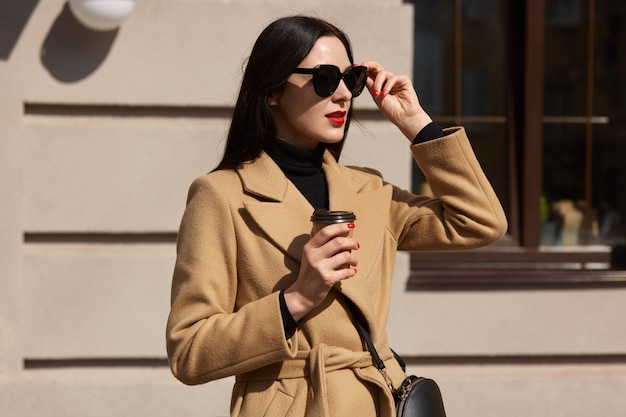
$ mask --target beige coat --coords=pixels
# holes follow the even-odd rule
[[[287,341],[283,331],[278,293],[294,281],[299,271],[302,248],[310,236],[312,207],[266,153],[236,170],[217,171],[198,178],[191,186],[186,210],[181,223],[172,289],[172,303],[167,329],[167,347],[172,373],[185,384],[198,384],[233,375],[237,376],[232,399],[232,415],[237,417],[264,416],[351,417],[394,416],[393,401],[383,378],[376,369],[338,295],[340,291],[358,306],[368,322],[374,343],[386,362],[395,386],[405,377],[389,349],[385,330],[390,300],[390,286],[397,249],[406,251],[471,248],[492,243],[505,233],[507,226],[502,208],[476,159],[463,129],[448,129],[445,137],[411,147],[415,158],[425,174],[436,199],[417,196],[384,182],[376,171],[340,166],[327,151],[322,165],[327,179],[331,209],[354,211],[357,217],[354,238],[360,243],[358,273],[331,292],[325,302],[307,316],[294,335]]]

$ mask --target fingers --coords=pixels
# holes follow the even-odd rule
[[[344,252],[333,257],[328,258],[322,262],[311,266],[316,269],[317,273],[320,278],[320,284],[324,289],[320,291],[325,296],[329,290],[339,282],[354,277],[357,273],[358,260],[347,252]]]
[[[357,265],[358,261],[355,253],[360,247],[359,243],[353,239],[348,237],[337,236],[320,246],[316,246],[312,238],[304,247],[303,250],[303,257],[307,260],[307,264],[311,265],[316,269],[320,270],[325,269],[335,269],[343,267],[346,265]]]
[[[357,251],[360,247],[359,242],[348,236],[355,224],[335,224],[324,227],[310,239],[303,249],[303,261],[308,265],[331,286],[338,280],[347,278],[353,276],[356,272],[356,265],[358,265],[358,259],[353,251]],[[351,269],[355,271],[346,273],[345,269]],[[335,272],[341,272],[336,275]]]
[[[351,232],[355,229],[355,223],[338,223],[336,224],[332,224],[322,228],[317,233],[313,235],[310,241],[312,245],[319,247],[323,245],[333,239],[337,237],[345,237],[349,236]]]
[[[343,269],[351,269],[355,270],[358,265],[358,259],[354,253],[350,251],[342,251],[330,257],[323,259],[319,264],[320,272],[327,271],[335,271],[342,272]]]
[[[400,91],[412,86],[410,78],[404,75],[398,75],[386,70],[378,63],[374,61],[368,61],[360,64],[368,67],[368,78],[366,85],[370,91],[373,97],[383,97],[392,93],[395,91]]]

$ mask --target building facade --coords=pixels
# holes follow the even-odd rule
[[[561,123],[521,104],[542,99],[546,86],[566,103],[570,96],[559,87],[548,57],[560,56],[550,41],[535,43],[532,17],[542,16],[548,29],[568,24],[558,16],[571,16],[577,4],[584,17],[588,1],[569,1],[556,11],[536,0],[521,2],[518,10],[497,11],[505,2],[490,1],[308,0],[167,0],[137,1],[131,16],[116,30],[98,32],[86,28],[75,19],[66,0],[5,0],[0,7],[0,360],[0,413],[1,417],[228,416],[232,378],[187,388],[170,375],[165,352],[165,332],[176,235],[190,181],[217,165],[245,60],[258,33],[273,19],[293,13],[313,14],[333,21],[351,36],[356,60],[377,60],[394,72],[414,75],[419,95],[422,88],[427,108],[441,125],[466,124],[509,215],[512,230],[500,244],[486,250],[460,254],[402,254],[397,260],[389,333],[391,345],[408,360],[409,372],[433,377],[440,383],[449,416],[484,417],[620,416],[626,414],[626,284],[615,254],[624,235],[614,232],[616,245],[581,240],[570,244],[542,241],[541,226],[552,218],[541,216],[539,199],[545,187],[535,184],[530,161],[534,154],[555,161],[566,147],[543,123]],[[404,137],[378,116],[373,103],[365,93],[357,102],[358,115],[342,157],[344,163],[371,166],[381,171],[387,180],[405,188],[420,186]],[[625,144],[624,118],[583,112],[581,126],[604,124]],[[616,1],[617,27],[607,39],[617,41],[616,72],[624,70],[624,8]],[[503,29],[502,37],[480,37],[471,24],[487,14]],[[618,219],[623,207],[623,169],[607,193],[612,196]],[[486,51],[474,46],[465,53],[446,55],[464,40],[493,44]],[[502,57],[483,74],[472,65],[471,57]],[[555,150],[532,148],[537,138],[556,138]],[[604,151],[623,165],[622,145]],[[481,86],[495,84],[504,95],[487,95]],[[599,109],[624,109],[618,97]],[[496,97],[482,108],[479,96]],[[523,37],[512,36],[509,28],[520,28]],[[623,82],[615,84],[617,96],[624,92]],[[550,101],[546,109],[563,109]]]

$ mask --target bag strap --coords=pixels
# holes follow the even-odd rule
[[[365,343],[369,352],[371,353],[373,360],[374,364],[375,364],[379,371],[386,368],[386,367],[380,356],[375,348],[368,331],[367,331],[363,325],[359,320],[355,320],[355,325],[358,331]]]
[[[356,306],[351,300],[344,296],[344,299],[354,318],[354,324],[358,332],[365,343],[372,357],[374,365],[383,376],[392,393],[395,394],[396,390],[387,372],[387,369],[383,361],[377,351],[372,341],[368,331],[363,324],[364,320],[361,313]],[[396,353],[392,351],[397,360],[399,358]]]

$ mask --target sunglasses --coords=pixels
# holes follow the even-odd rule
[[[334,65],[322,64],[310,69],[304,68],[296,68],[292,73],[303,74],[313,74],[313,84],[316,94],[321,97],[328,97],[333,94],[343,79],[353,98],[359,96],[364,89],[367,78],[367,67],[363,66],[354,66],[349,68],[345,73],[341,73],[340,69]]]

